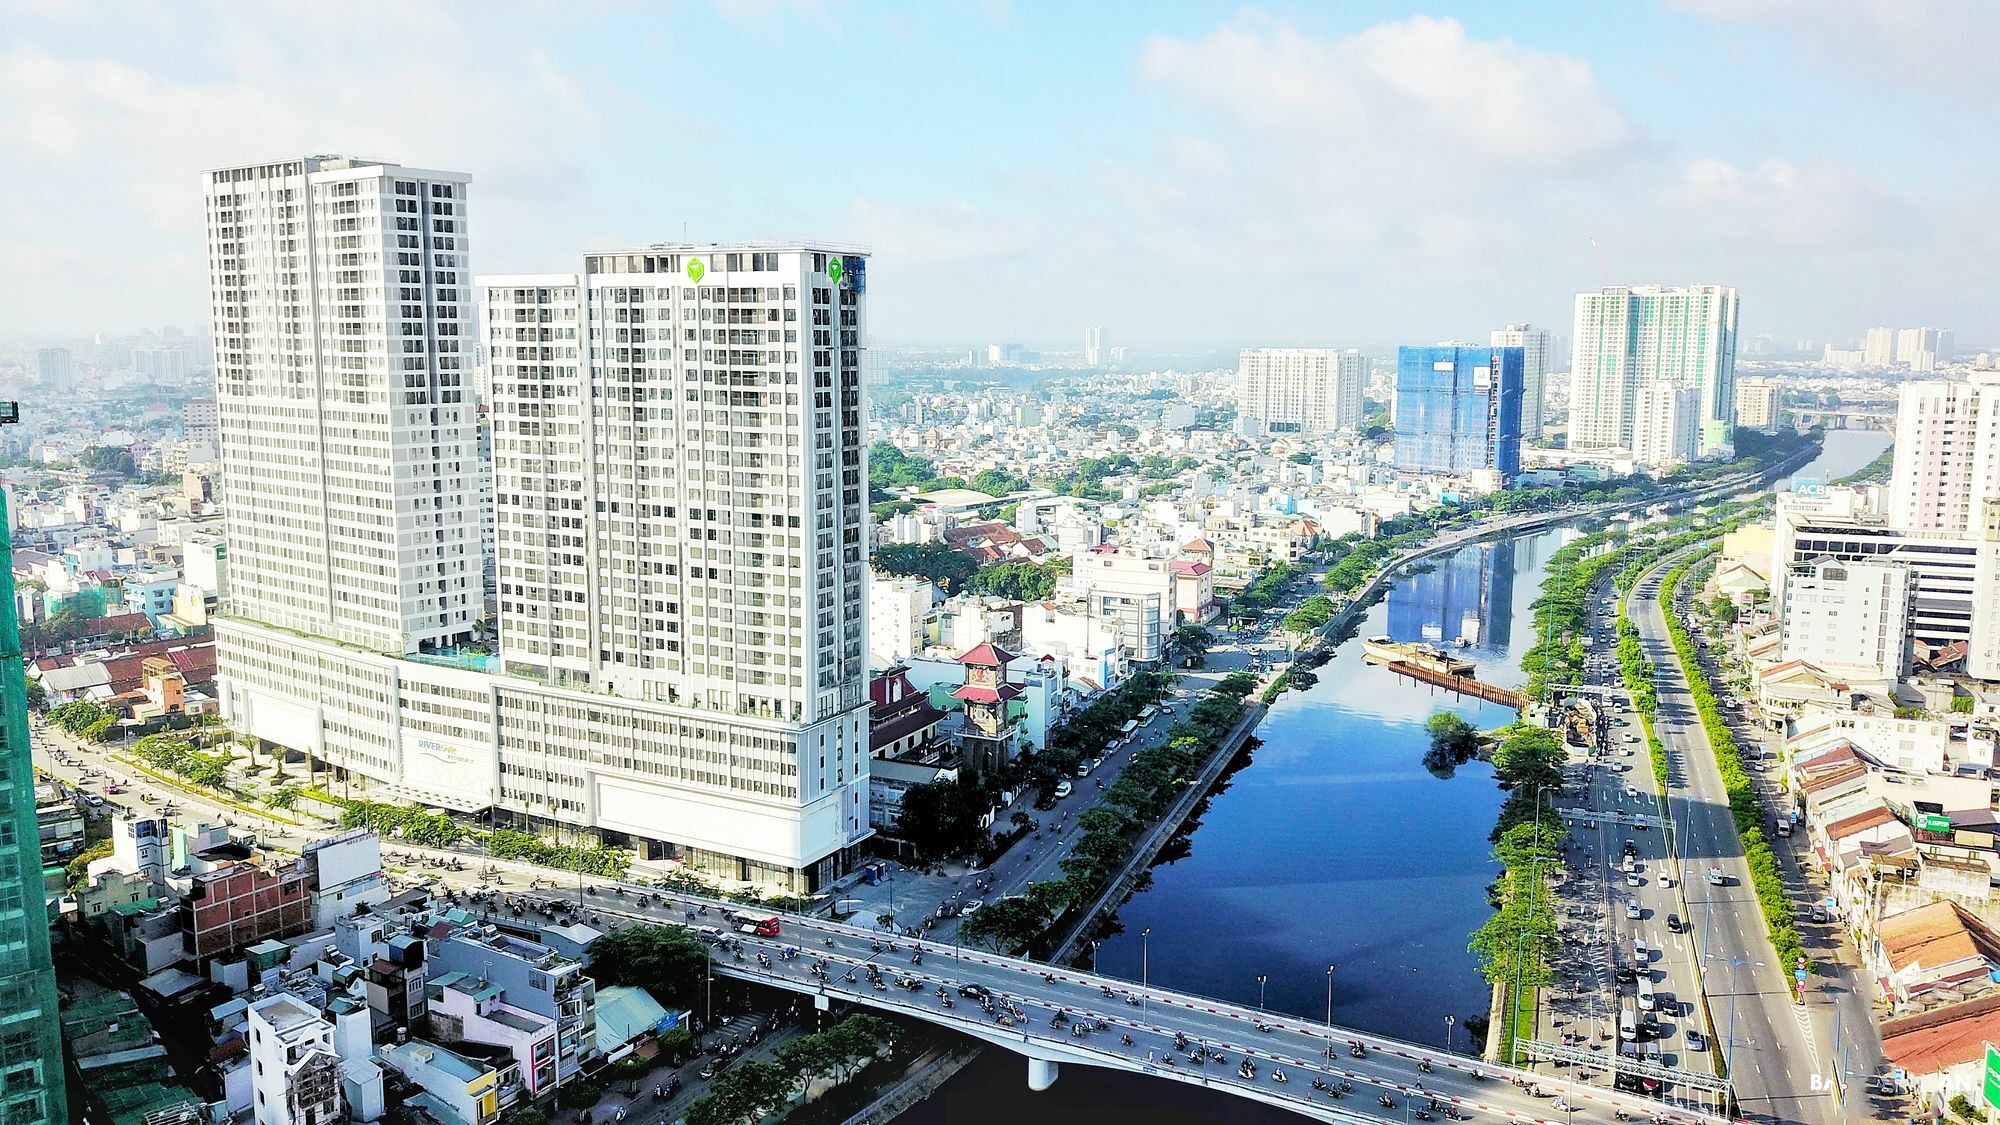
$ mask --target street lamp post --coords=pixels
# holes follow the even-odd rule
[[[1141,1007],[1142,1015],[1145,1009],[1144,1005],[1147,999],[1146,992],[1149,986],[1149,940],[1151,927],[1142,929],[1142,980]]]
[[[1331,1027],[1332,989],[1333,976],[1337,966],[1333,964],[1329,964],[1325,971],[1326,981],[1326,1029],[1328,1057],[1331,1058],[1333,1054],[1333,1043]]]
[[[1455,1025],[1455,1015],[1447,1014],[1443,1017],[1446,1030],[1447,1039],[1446,1042],[1446,1050],[1449,1055],[1453,1049],[1453,1029]]]
[[[1266,984],[1268,980],[1268,974],[1259,974],[1256,978],[1259,984],[1259,1008],[1260,1012],[1264,1010],[1265,1006],[1265,994]]]
[[[1763,963],[1742,958],[1731,958],[1708,955],[1703,959],[1720,962],[1731,970],[1731,996],[1729,1030],[1725,1047],[1725,1069],[1732,1084],[1734,1075],[1733,1058],[1733,1050],[1735,1042],[1735,1030],[1737,997],[1740,992],[1740,983],[1737,978],[1740,969],[1747,966],[1762,967]]]

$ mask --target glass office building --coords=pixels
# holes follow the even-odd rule
[[[0,534],[0,1120],[12,1125],[58,1125],[67,1121],[58,1009],[36,809],[35,778],[29,732],[25,681],[16,616],[11,547]],[[6,495],[0,492],[0,528],[6,528]]]
[[[1519,475],[1524,359],[1522,347],[1437,346],[1400,348],[1395,403],[1395,465],[1402,470],[1457,474],[1492,468],[1505,480]]]

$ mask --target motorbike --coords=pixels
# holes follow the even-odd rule
[[[1433,1120],[1433,1116],[1429,1111],[1423,1110],[1418,1110],[1413,1113],[1414,1119],[1422,1121],[1428,1121]]]
[[[1421,1060],[1418,1064],[1419,1073],[1428,1074],[1432,1073],[1432,1064],[1427,1060]]]
[[[1328,1092],[1332,1091],[1332,1086],[1323,1079],[1316,1078],[1311,1081],[1311,1086],[1315,1091]]]
[[[1129,994],[1125,996],[1125,1001],[1128,1005],[1137,1006],[1142,1003],[1141,999],[1135,995]]]
[[[1239,1066],[1239,1075],[1243,1078],[1250,1079],[1255,1077],[1256,1069],[1254,1065],[1250,1061],[1246,1059]]]
[[[1288,1078],[1281,1069],[1275,1069],[1272,1074],[1272,1080],[1277,1083],[1283,1084],[1288,1082]]]
[[[1396,1104],[1394,1100],[1386,1095],[1378,1096],[1378,1104],[1384,1108],[1389,1109],[1395,1108]]]
[[[1121,1040],[1124,1046],[1130,1047],[1134,1045],[1134,1041],[1130,1033],[1121,1035]]]

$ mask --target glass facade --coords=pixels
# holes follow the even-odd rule
[[[1395,465],[1400,469],[1422,472],[1463,473],[1491,468],[1509,480],[1519,474],[1524,357],[1521,347],[1438,346],[1400,348],[1395,403]]]
[[[35,802],[35,784],[23,668],[15,609],[11,548],[0,535],[0,1120],[12,1125],[59,1125],[67,1120],[57,1000]],[[6,526],[6,494],[0,493],[0,529]]]

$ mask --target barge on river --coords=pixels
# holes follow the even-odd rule
[[[1519,693],[1478,681],[1474,663],[1430,644],[1397,642],[1385,635],[1363,639],[1364,659],[1384,666],[1402,675],[1456,692],[1518,709],[1524,707],[1527,699]]]

